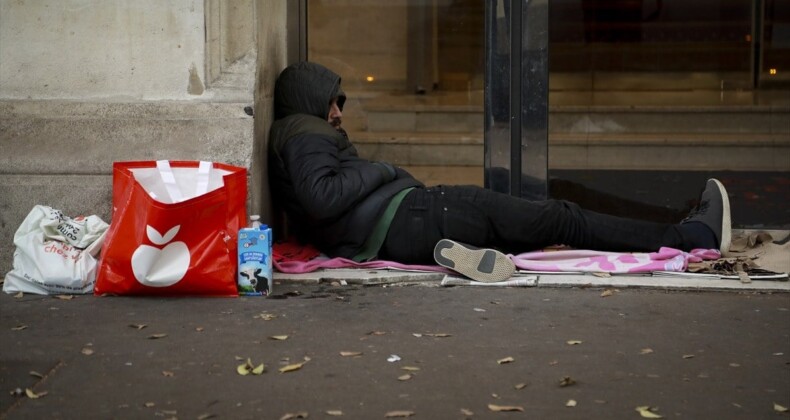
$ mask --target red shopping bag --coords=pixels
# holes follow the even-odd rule
[[[218,163],[183,161],[143,161],[139,162],[116,162],[113,166],[113,215],[102,252],[94,293],[98,295],[109,294],[130,295],[192,295],[237,296],[236,276],[237,262],[237,233],[246,223],[246,206],[247,188],[246,169]]]

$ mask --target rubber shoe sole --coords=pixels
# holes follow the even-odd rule
[[[722,200],[722,209],[721,234],[719,249],[722,255],[728,254],[731,244],[731,218],[730,205],[727,191],[721,182],[716,179],[712,178],[707,181],[709,182],[713,181],[721,194]]]
[[[462,243],[442,238],[436,245],[434,251],[434,259],[439,265],[453,270],[473,280],[487,283],[503,281],[513,276],[515,272],[515,266],[511,259],[501,252],[491,249],[478,249]]]

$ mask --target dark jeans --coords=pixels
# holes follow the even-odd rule
[[[536,250],[552,245],[566,245],[581,249],[631,252],[642,251],[653,252],[664,246],[687,250],[692,248],[690,241],[684,238],[676,225],[650,222],[612,216],[585,210],[573,203],[560,200],[531,201],[474,186],[440,186],[427,188],[416,188],[407,195],[397,211],[378,258],[406,263],[433,263],[433,248],[440,239],[450,239],[480,247],[489,247],[513,254]]]

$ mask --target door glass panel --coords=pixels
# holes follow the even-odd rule
[[[734,226],[790,228],[789,188],[790,182],[790,90],[777,83],[761,83],[771,76],[775,82],[790,71],[788,52],[788,2],[781,0],[698,0],[687,2],[656,0],[551,0],[550,26],[550,118],[549,150],[550,196],[574,201],[597,211],[676,223],[692,207],[707,178],[718,177],[729,190]],[[762,53],[753,38],[762,39]]]
[[[677,222],[694,204],[707,177],[718,177],[729,189],[735,227],[790,228],[790,89],[790,2],[783,0],[551,0],[549,18],[549,103],[548,166],[550,197],[573,200],[593,210],[666,222]],[[308,59],[324,64],[341,75],[348,97],[343,122],[363,157],[390,161],[404,167],[427,184],[460,183],[483,185],[484,0],[308,0]]]
[[[480,0],[392,0],[386,1],[364,0],[308,0],[308,60],[323,64],[342,76],[343,87],[348,96],[344,111],[343,124],[361,155],[372,160],[385,160],[403,167],[426,184],[483,184],[483,28],[484,2]]]
[[[762,47],[757,58],[761,64],[758,69],[760,86],[787,87],[790,83],[790,1],[782,0],[766,0],[763,15]]]

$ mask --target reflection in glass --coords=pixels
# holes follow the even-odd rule
[[[550,73],[548,143],[549,195],[573,200],[593,209],[673,222],[690,208],[707,176],[718,176],[730,190],[735,226],[790,227],[789,200],[790,138],[790,0],[550,0],[548,33]],[[483,183],[483,162],[489,168],[505,168],[505,180],[511,181],[510,143],[507,137],[495,139],[484,149],[483,132],[506,127],[510,107],[497,107],[489,119],[484,118],[484,88],[512,100],[504,66],[484,69],[483,61],[509,49],[484,50],[484,28],[499,23],[512,0],[308,0],[308,58],[326,65],[343,76],[343,84],[350,97],[344,119],[361,154],[405,166],[426,183]],[[499,35],[508,28],[500,25],[495,28]]]

